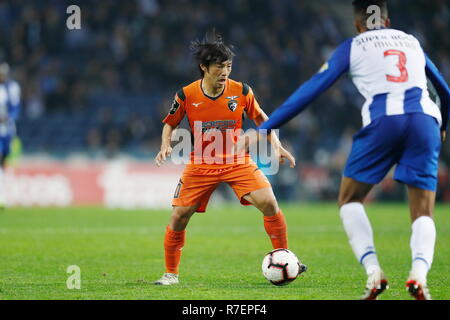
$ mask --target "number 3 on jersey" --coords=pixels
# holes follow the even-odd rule
[[[385,58],[393,55],[398,56],[398,62],[396,65],[400,72],[400,76],[395,76],[387,74],[386,73],[386,77],[387,81],[400,83],[408,81],[408,72],[405,66],[405,65],[407,61],[405,53],[401,51],[392,49],[384,52],[384,56]]]

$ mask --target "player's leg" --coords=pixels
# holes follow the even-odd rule
[[[269,181],[262,171],[253,163],[249,163],[238,166],[223,174],[222,179],[230,185],[238,198],[243,205],[253,205],[263,213],[263,219],[264,227],[268,235],[274,249],[279,248],[288,248],[286,220],[278,204]]]
[[[343,176],[340,187],[339,191],[338,202],[340,208],[346,204],[356,202],[363,203],[368,194],[373,187],[373,184],[361,182],[349,177]]]
[[[271,217],[276,215],[280,210],[275,196],[271,187],[268,187],[260,189],[251,192],[243,196],[244,199],[249,202],[259,210],[260,210],[265,217]]]
[[[420,189],[412,186],[408,186],[408,194],[410,206],[410,210],[412,225],[412,231],[410,244],[412,255],[412,264],[410,273],[407,282],[407,288],[412,296],[420,300],[430,300],[431,298],[427,286],[427,275],[432,264],[434,253],[434,249],[436,238],[436,230],[433,218],[433,213],[435,201],[435,192],[427,190]]]
[[[339,196],[340,216],[351,246],[356,258],[364,267],[368,277],[365,292],[361,298],[365,300],[373,300],[387,288],[387,281],[380,267],[375,249],[372,227],[368,218],[363,204],[366,197],[372,188],[372,184],[363,183],[347,177],[343,177],[341,184]]]
[[[395,179],[407,185],[412,225],[412,232],[410,242],[412,257],[412,267],[407,282],[407,290],[417,299],[430,299],[427,286],[427,274],[432,264],[436,234],[436,230],[433,218],[433,214],[435,199],[435,192],[437,188],[438,166],[438,160],[441,147],[440,134],[440,127],[436,119],[425,114],[409,114],[409,124],[404,143],[404,149],[394,174]]]
[[[196,206],[184,207],[173,207],[172,213],[170,218],[169,225],[167,226],[164,240],[165,262],[166,271],[162,278],[156,281],[154,284],[161,285],[170,285],[179,283],[178,278],[179,270],[179,266],[181,259],[182,250],[185,244],[186,227],[190,219],[200,205],[194,205]]]
[[[200,206],[200,204],[195,205],[187,207],[183,207],[175,206],[173,208],[168,227],[172,230],[176,232],[181,232],[185,230],[189,221],[192,216]]]
[[[364,267],[368,276],[375,270],[380,268],[377,257],[374,244],[372,227],[368,218],[363,204],[366,197],[374,185],[357,181],[353,179],[344,176],[341,183],[339,197],[340,216],[350,244],[357,259]]]
[[[272,189],[270,186],[265,188],[253,191],[248,194],[243,196],[243,199],[254,205],[257,209],[263,213],[264,227],[270,239],[274,249],[281,248],[288,248],[287,227],[285,218],[278,204]]]
[[[360,264],[364,266],[368,275],[372,273],[375,269],[379,269],[379,265],[375,250],[372,227],[368,218],[363,204],[366,197],[374,185],[360,182],[344,176],[341,183],[338,202],[340,209],[340,216],[350,244],[355,255]]]
[[[161,279],[155,282],[155,284],[169,285],[178,283],[179,266],[181,259],[182,249],[185,243],[186,228],[192,216],[196,212],[205,212],[210,196],[218,184],[216,175],[206,175],[201,169],[190,166],[186,166],[181,179],[176,189],[172,203],[173,208],[169,223],[166,228],[164,244],[166,272]]]
[[[399,159],[401,150],[401,140],[408,121],[404,117],[390,116],[376,119],[370,124],[359,131],[353,138],[353,145],[345,167],[339,195],[340,216],[351,246],[357,260],[364,266],[367,276],[365,292],[361,299],[375,299],[387,286],[387,282],[379,264],[374,242],[372,227],[368,218],[363,204],[367,195],[374,185],[380,182]]]

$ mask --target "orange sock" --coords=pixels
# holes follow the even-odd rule
[[[182,249],[184,245],[185,241],[185,230],[181,231],[175,231],[171,230],[169,226],[167,226],[166,231],[164,242],[165,253],[166,273],[173,273],[178,274],[178,267],[180,263]]]
[[[287,232],[287,228],[285,218],[281,210],[275,215],[270,217],[264,216],[264,226],[266,231],[269,236],[272,243],[273,249],[282,248],[288,249]]]

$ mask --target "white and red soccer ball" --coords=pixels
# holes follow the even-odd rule
[[[262,271],[265,278],[273,284],[279,286],[287,285],[296,279],[298,275],[306,271],[307,267],[301,263],[295,254],[291,251],[287,249],[275,249],[267,254],[264,258],[262,264]]]

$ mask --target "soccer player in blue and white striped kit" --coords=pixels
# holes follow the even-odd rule
[[[19,84],[15,81],[8,78],[10,69],[8,63],[4,62],[0,64],[0,208],[3,208],[5,204],[4,193],[4,170],[6,157],[9,155],[11,142],[16,134],[16,130],[15,121],[19,115],[21,102],[21,92]]]
[[[363,127],[354,137],[352,148],[344,170],[339,197],[340,215],[351,246],[357,259],[365,268],[368,278],[365,292],[361,299],[373,300],[389,286],[379,263],[375,249],[372,229],[363,205],[365,198],[374,185],[379,183],[395,164],[394,179],[407,185],[412,225],[410,244],[412,252],[412,266],[406,285],[411,295],[419,300],[431,299],[427,286],[427,275],[433,260],[436,232],[433,215],[437,182],[438,160],[441,144],[445,137],[449,115],[449,87],[433,63],[425,54],[416,38],[399,30],[391,29],[386,0],[354,0],[353,4],[355,16],[355,26],[359,35],[345,41],[336,49],[329,60],[313,77],[298,88],[258,129],[269,129],[278,128],[306,108],[316,97],[327,89],[344,73],[349,73],[356,87],[366,100],[362,108]],[[427,76],[436,90],[441,102],[440,108],[430,99],[427,89]],[[379,24],[374,26],[373,12],[373,4],[379,9]]]

